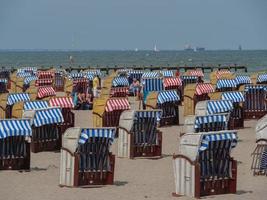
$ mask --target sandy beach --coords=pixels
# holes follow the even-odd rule
[[[182,130],[182,125],[178,126],[174,126],[161,128],[163,135],[163,156],[159,159],[133,159],[135,160],[116,158],[114,185],[90,188],[62,188],[58,186],[59,182],[60,152],[44,152],[31,154],[31,172],[5,171],[0,171],[0,191],[1,195],[0,199],[7,200],[71,200],[75,199],[80,200],[100,200],[107,199],[111,200],[120,199],[157,199],[161,200],[170,199],[177,199],[171,195],[174,190],[174,178],[172,164],[172,155],[178,152],[179,135]],[[251,159],[250,155],[255,147],[255,128],[256,120],[245,121],[245,128],[238,131],[239,142],[237,147],[233,151],[233,156],[238,162],[238,171],[237,194],[232,194],[203,197],[209,199],[266,199],[266,190],[265,186],[267,182],[266,177],[262,176],[253,176],[250,169]],[[76,121],[76,126],[92,126],[92,111],[75,111]],[[117,141],[115,141],[112,147],[112,152],[117,155]],[[182,116],[183,114],[181,108],[180,117],[182,123],[183,121]],[[191,199],[187,197],[181,197],[178,199]]]

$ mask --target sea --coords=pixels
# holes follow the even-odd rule
[[[81,66],[84,67],[88,66],[93,67],[104,67],[115,66],[129,68],[133,66],[186,66],[195,66],[199,65],[210,66],[227,65],[234,64],[246,66],[248,67],[248,71],[251,72],[263,70],[267,70],[267,50],[224,50],[202,51],[197,52],[185,51],[171,51],[169,50],[156,52],[152,51],[126,51],[85,51],[43,50],[0,50],[0,67],[12,68],[25,67],[37,67],[44,68],[61,66],[66,67],[73,66],[77,67]],[[70,62],[70,57],[72,57],[72,62]]]

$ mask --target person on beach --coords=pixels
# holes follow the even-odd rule
[[[132,85],[131,83],[129,90],[130,88],[130,94],[131,92],[134,96],[138,96],[140,91],[140,86],[141,88],[139,81],[135,78],[133,78],[133,80]]]
[[[100,85],[99,84],[99,76],[98,75],[94,77],[93,82],[93,96],[97,98],[98,96],[98,90]]]

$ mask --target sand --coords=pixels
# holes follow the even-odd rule
[[[0,171],[0,200],[89,200],[102,200],[106,199],[113,200],[118,199],[122,200],[126,199],[130,200],[149,199],[160,199],[158,200],[177,199],[170,194],[174,191],[174,182],[172,164],[172,154],[178,152],[179,135],[182,126],[173,126],[160,129],[163,131],[163,157],[157,160],[145,159],[135,159],[133,160],[116,158],[115,171],[115,181],[114,185],[95,188],[62,188],[58,186],[59,180],[60,152],[44,152],[35,154],[31,153],[31,172],[6,171]],[[245,129],[238,130],[238,135],[240,140],[237,147],[233,151],[234,158],[238,160],[238,173],[237,194],[220,195],[205,197],[207,199],[267,199],[267,190],[266,192],[267,177],[253,176],[250,169],[251,159],[250,155],[255,147],[255,128],[256,120],[245,121]],[[76,111],[76,126],[87,126],[92,124],[92,113],[89,111]],[[112,149],[113,153],[117,154],[117,142],[114,142]],[[178,199],[191,199],[187,197],[181,197]]]

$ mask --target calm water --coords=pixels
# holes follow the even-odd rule
[[[232,64],[234,63],[248,66],[250,71],[267,70],[267,50],[254,50],[232,51],[224,50],[226,51],[211,51],[197,52],[175,51],[162,51],[158,52],[146,51],[140,51],[136,52],[132,51],[62,51],[0,51],[0,66],[14,67],[19,66],[29,66],[46,67],[63,65],[64,66],[69,66],[69,56],[71,55],[74,59],[74,65],[77,66],[112,66],[116,65],[121,66],[127,66],[129,67],[133,65],[147,66],[151,65],[164,66],[169,65],[173,66],[182,65],[198,65],[202,64],[207,65],[228,64]]]

